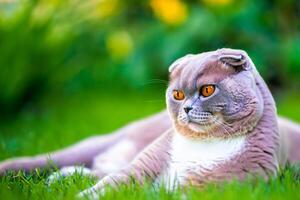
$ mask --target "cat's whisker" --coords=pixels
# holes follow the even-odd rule
[[[210,135],[210,130],[206,123],[204,123],[204,126],[208,135]]]
[[[230,125],[230,124],[224,121],[220,121],[217,119],[215,119],[217,122],[222,123],[220,124],[228,128],[232,131],[234,132],[234,130]]]
[[[225,124],[224,124],[216,119],[214,119],[214,122],[218,124],[222,127],[223,131],[224,129],[225,131],[228,135],[229,136],[233,135],[225,128],[230,128],[230,129],[234,130],[230,127],[229,127]]]
[[[230,136],[231,135],[227,130],[227,129],[223,127],[223,124],[215,120],[214,122],[219,125],[220,125],[220,127],[224,130],[225,130],[226,133]]]
[[[229,131],[231,131],[233,133],[235,132],[234,129],[224,123],[219,121],[218,122],[222,126],[222,128],[224,128],[226,130],[229,129]],[[228,128],[226,129],[226,128]],[[230,135],[230,134],[229,134]]]

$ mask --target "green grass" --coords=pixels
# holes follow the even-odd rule
[[[1,122],[0,127],[0,160],[14,156],[31,155],[59,149],[82,139],[90,135],[109,132],[135,119],[141,118],[152,113],[159,111],[165,107],[163,90],[134,93],[123,91],[113,91],[109,92],[103,91],[81,93],[74,95],[48,95],[35,105],[29,105],[18,115],[13,119]],[[154,191],[151,186],[142,186],[132,185],[129,187],[122,187],[120,191],[111,191],[102,199],[180,199],[185,196],[189,199],[236,199],[240,198],[245,199],[300,199],[300,170],[293,168],[286,170],[277,178],[268,182],[261,181],[240,183],[238,182],[227,183],[220,186],[211,185],[199,191],[194,188],[190,188],[185,192],[179,190],[172,193],[166,192],[163,188],[158,191]],[[36,170],[35,172],[27,175],[21,173],[8,175],[0,178],[0,199],[73,199],[78,192],[94,184],[96,179],[89,177],[83,177],[76,175],[54,183],[50,187],[45,184],[45,180],[51,171],[44,171]],[[278,107],[279,113],[300,122],[300,105],[298,104],[300,95],[292,93],[284,97],[278,98]]]

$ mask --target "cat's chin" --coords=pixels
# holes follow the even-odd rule
[[[198,124],[198,123],[193,122],[189,122],[185,124],[180,124],[176,122],[175,123],[175,128],[178,133],[186,137],[196,139],[204,139],[210,137],[207,130],[208,127],[203,126]]]
[[[191,130],[200,134],[203,134],[207,132],[207,127],[205,127],[193,122],[189,122],[187,125],[187,127]]]

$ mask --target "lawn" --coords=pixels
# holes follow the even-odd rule
[[[90,135],[109,132],[131,121],[159,111],[165,107],[163,89],[150,90],[137,92],[103,90],[99,91],[86,91],[74,94],[54,95],[49,94],[36,103],[27,105],[18,115],[0,123],[0,160],[13,156],[30,155],[55,150],[64,147]],[[179,190],[169,194],[164,189],[155,192],[150,185],[141,187],[135,185],[124,187],[119,192],[113,191],[108,193],[103,199],[181,199],[184,195],[188,199],[263,199],[300,199],[300,171],[295,166],[283,171],[279,177],[268,182],[261,181],[240,183],[234,182],[217,186],[211,185],[200,191],[192,188],[185,192]],[[49,175],[49,171],[42,171],[38,170],[28,175],[21,173],[8,175],[0,178],[0,199],[73,199],[78,192],[94,184],[96,180],[90,177],[83,177],[76,175],[57,182],[49,187],[45,184],[46,177]],[[290,93],[277,99],[279,113],[300,122],[300,106],[298,102],[300,95],[295,93]]]

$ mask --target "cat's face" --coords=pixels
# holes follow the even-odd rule
[[[170,68],[170,83],[166,93],[168,110],[176,129],[179,133],[189,137],[198,138],[206,138],[210,137],[219,138],[226,138],[245,134],[253,129],[261,117],[263,110],[263,101],[261,93],[256,84],[255,77],[256,69],[249,57],[244,51],[228,49],[222,49],[217,51],[194,55],[187,56],[175,62]]]

